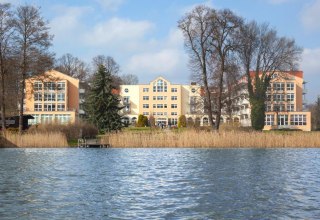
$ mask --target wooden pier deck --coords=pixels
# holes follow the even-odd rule
[[[110,144],[101,143],[101,140],[99,139],[89,139],[82,138],[78,139],[78,148],[109,148],[110,146]]]

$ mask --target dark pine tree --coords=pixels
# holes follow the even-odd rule
[[[117,94],[114,94],[115,89],[113,85],[113,78],[110,71],[107,70],[104,65],[100,65],[97,71],[94,75],[93,80],[91,86],[91,90],[88,96],[86,103],[86,112],[88,115],[88,120],[95,125],[96,125],[100,132],[108,132],[116,130],[120,130],[123,126],[119,112],[122,108],[120,105],[120,100]]]

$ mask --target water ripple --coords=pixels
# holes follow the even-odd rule
[[[315,149],[157,149],[0,149],[0,219],[162,219],[320,219],[320,150]]]

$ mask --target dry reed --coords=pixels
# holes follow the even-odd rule
[[[21,135],[20,135],[16,133],[7,133],[4,139],[3,137],[1,141],[1,146],[6,147],[15,147],[36,148],[50,148],[65,147],[69,146],[65,135],[61,133],[57,132],[52,132],[50,133],[29,133]]]
[[[287,147],[298,148],[306,148],[304,147],[313,148],[320,147],[320,133],[316,132],[296,132],[280,133],[272,132],[268,133],[264,132],[243,132],[239,131],[221,132],[213,132],[188,130],[183,132],[173,132],[169,131],[157,132],[145,132],[141,133],[135,132],[123,132],[110,134],[102,138],[102,142],[110,144],[113,147],[145,147],[143,148],[152,147],[180,147],[203,148],[283,148]]]

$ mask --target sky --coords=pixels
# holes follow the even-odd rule
[[[255,20],[259,22],[266,22],[278,30],[279,35],[295,39],[298,45],[304,49],[300,63],[300,70],[304,71],[304,78],[307,83],[308,93],[306,97],[308,103],[313,103],[320,92],[320,0],[180,0],[0,0],[1,3],[8,2],[14,5],[29,4],[40,7],[42,16],[49,21],[50,33],[54,35],[52,51],[56,53],[57,58],[64,54],[69,53],[89,63],[93,57],[99,55],[112,56],[120,66],[122,74],[134,74],[138,76],[140,83],[147,83],[161,75],[173,83],[182,83],[189,84],[191,80],[191,73],[188,67],[188,55],[185,50],[183,35],[177,27],[177,22],[185,13],[190,11],[197,5],[206,5],[216,9],[228,8],[248,20]]]

